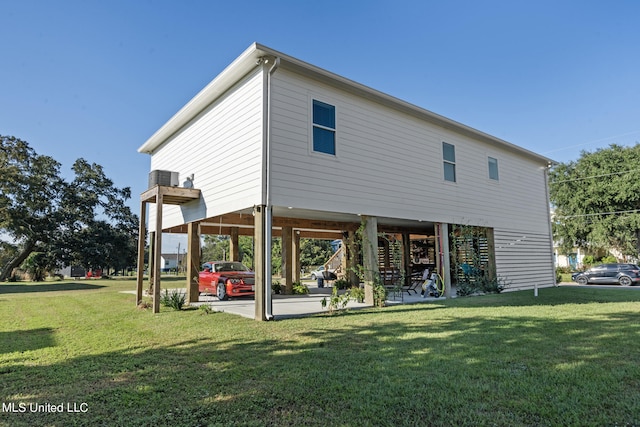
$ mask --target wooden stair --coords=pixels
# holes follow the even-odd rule
[[[340,246],[329,259],[324,265],[325,270],[330,270],[334,272],[339,279],[343,278],[344,274],[342,270],[343,263],[342,261],[344,254],[344,246]]]

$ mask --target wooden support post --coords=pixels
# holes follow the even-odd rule
[[[405,283],[403,284],[407,285],[411,284],[411,276],[412,272],[411,263],[411,250],[410,233],[402,233],[402,260],[404,273]]]
[[[342,274],[341,278],[349,282],[350,279],[349,274],[348,250],[349,241],[347,232],[343,232],[343,235],[341,241],[341,249],[342,253],[340,270]]]
[[[363,237],[362,238],[363,263],[365,275],[365,304],[374,305],[373,286],[379,276],[378,247],[377,224],[377,218],[363,215],[361,220],[364,225]]]
[[[230,261],[241,261],[239,255],[239,232],[238,227],[231,227],[230,233]]]
[[[495,251],[494,228],[486,228],[486,234],[488,249],[488,262],[487,269],[485,272],[490,280],[494,280],[497,279],[497,275],[495,259]]]
[[[190,222],[187,227],[187,272],[186,284],[187,290],[187,302],[190,303],[199,301],[199,292],[198,283],[201,258],[200,237],[200,227],[198,222]]]
[[[352,286],[359,286],[360,278],[357,273],[357,268],[359,257],[359,246],[356,240],[356,233],[353,231],[348,231],[348,236],[345,257],[347,260],[347,279]]]
[[[436,239],[436,250],[439,254],[438,259],[438,268],[442,275],[445,287],[445,297],[450,298],[451,296],[451,274],[450,269],[449,236],[449,231],[448,224],[444,223],[440,223],[436,225],[437,232]]]
[[[158,191],[156,203],[155,239],[154,250],[155,250],[154,257],[154,271],[153,294],[153,313],[159,313],[160,309],[161,266],[162,238],[162,222],[163,200],[163,195],[161,191]]]
[[[148,264],[148,281],[149,285],[148,292],[148,296],[153,296],[153,288],[155,281],[155,247],[156,241],[155,237],[156,233],[155,231],[150,231],[149,236],[149,241]]]
[[[282,228],[281,238],[282,256],[282,277],[284,281],[286,292],[286,294],[293,294],[293,269],[292,271],[293,258],[292,254],[293,244],[292,227],[286,226]]]
[[[143,292],[144,270],[144,254],[146,239],[146,228],[145,224],[146,220],[146,213],[147,203],[142,200],[140,208],[140,217],[138,241],[137,275],[136,298],[136,306],[142,301]]]
[[[300,231],[296,229],[293,233],[292,247],[293,263],[292,262],[293,278],[294,282],[299,282],[301,279],[301,272],[300,255],[301,251],[300,242]]]

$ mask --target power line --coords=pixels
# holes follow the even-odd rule
[[[584,180],[592,178],[597,178],[609,176],[618,175],[639,171],[640,171],[640,169],[634,169],[632,170],[623,171],[605,174],[595,175],[585,177],[577,178],[570,179],[557,181],[553,181],[554,184]]]
[[[547,155],[553,153],[570,149],[579,147],[596,143],[610,140],[627,136],[634,135],[640,133],[640,131],[632,131],[624,134],[616,135],[587,142],[570,146],[563,147],[553,150],[542,153],[543,155]]]
[[[601,215],[610,215],[615,214],[632,213],[636,213],[640,212],[640,209],[636,209],[634,210],[620,211],[610,212],[606,212],[592,213],[586,214],[570,215],[558,216],[554,216],[554,218],[559,218],[561,219],[570,218],[587,217]]]

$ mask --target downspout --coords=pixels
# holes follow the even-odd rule
[[[548,184],[548,172],[551,165],[551,164],[544,168],[543,172],[545,188],[546,204],[547,216],[548,218],[549,240],[550,251],[549,251],[552,268],[552,280],[553,286],[559,286],[556,282],[555,265],[554,259],[553,236],[551,217],[550,208],[550,200]]]
[[[266,155],[265,158],[265,168],[266,172],[265,183],[265,219],[267,226],[265,229],[265,244],[271,249],[272,245],[272,209],[270,195],[270,188],[271,184],[270,180],[271,152],[270,143],[271,145],[271,135],[272,131],[271,126],[271,78],[273,74],[280,65],[280,58],[276,57],[274,63],[268,71],[267,80],[267,97],[266,104],[267,126],[265,146]],[[269,250],[265,257],[265,266],[264,277],[266,282],[265,301],[265,316],[267,320],[273,320],[272,305],[271,282],[272,278],[271,275],[272,265],[271,250]],[[268,63],[269,59],[265,59],[265,63]]]

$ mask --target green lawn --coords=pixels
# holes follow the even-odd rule
[[[223,313],[204,314],[202,310],[173,311],[164,307],[159,315],[135,308],[133,295],[118,292],[135,289],[134,281],[100,280],[38,284],[0,284],[0,426],[70,425],[107,426],[294,425],[341,426],[360,425],[462,425],[477,426],[640,425],[640,289],[542,288],[537,299],[530,291],[412,305],[262,323]],[[43,412],[30,404],[64,405],[64,413]]]

